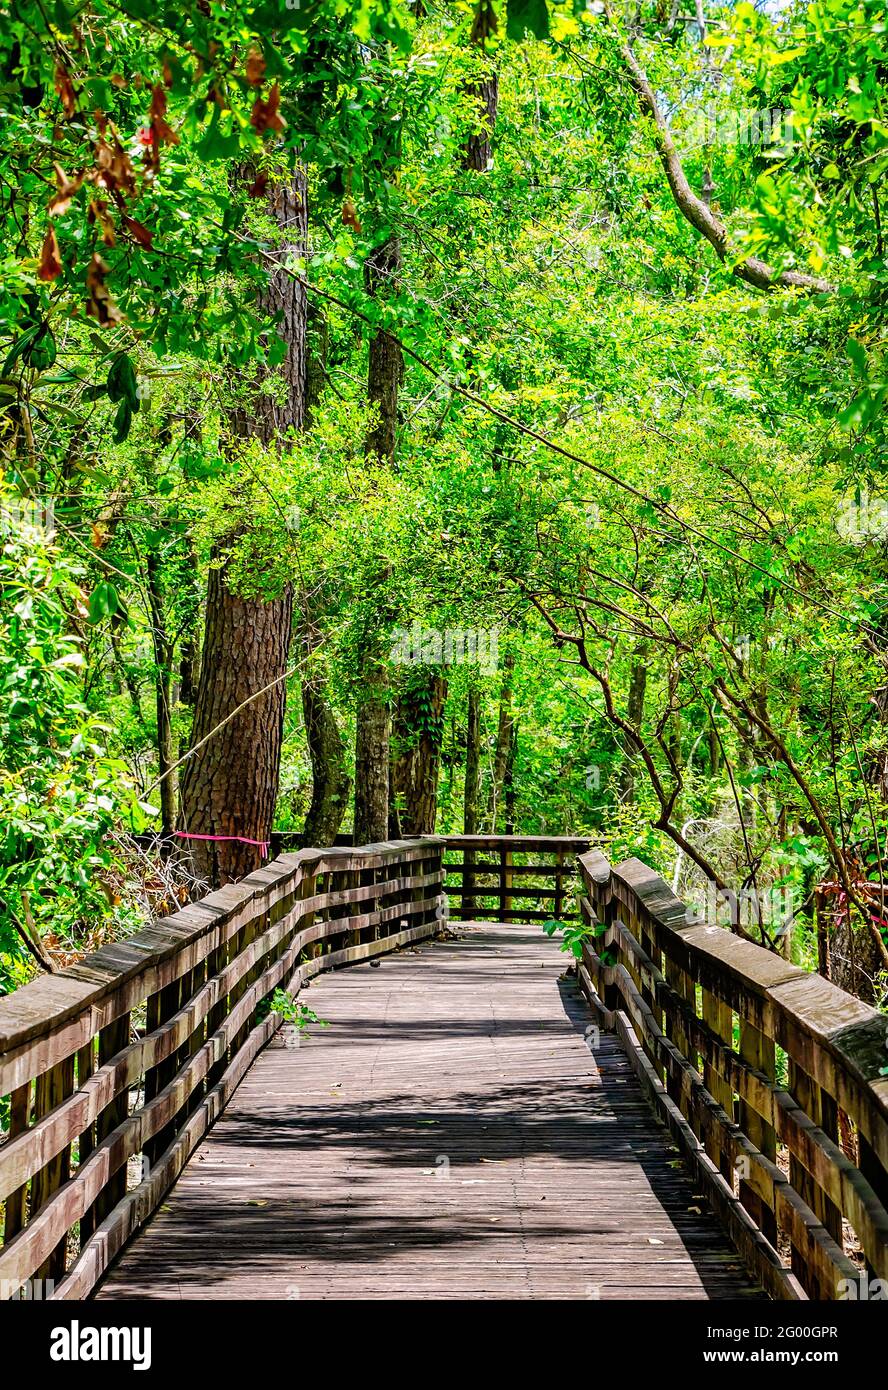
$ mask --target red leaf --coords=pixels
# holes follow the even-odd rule
[[[143,225],[134,219],[124,215],[123,220],[126,227],[138,244],[148,249],[152,249],[153,241],[151,232]]]

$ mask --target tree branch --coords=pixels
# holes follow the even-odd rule
[[[605,0],[605,10],[608,20],[617,32],[620,51],[627,68],[630,82],[639,98],[643,110],[647,112],[654,124],[657,151],[676,205],[687,221],[712,245],[721,261],[727,261],[729,252],[726,226],[708,204],[694,192],[690,185],[667,122],[661,110],[653,89],[629,42],[619,34],[609,0]],[[778,271],[757,257],[747,257],[732,267],[733,274],[753,287],[766,290],[778,288],[798,288],[817,293],[835,293],[835,286],[823,278],[793,270]]]

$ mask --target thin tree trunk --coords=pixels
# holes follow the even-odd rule
[[[515,666],[514,650],[508,646],[503,659],[503,663],[497,735],[494,757],[494,764],[488,811],[490,833],[496,833],[499,809],[502,799],[511,746],[514,718],[512,706],[513,702],[513,682]]]
[[[627,708],[627,719],[634,729],[641,730],[643,719],[648,669],[647,660],[649,645],[645,639],[637,643],[631,666]],[[619,790],[619,801],[628,804],[634,803],[637,765],[640,744],[627,740],[626,759],[621,774]]]
[[[384,841],[389,831],[390,734],[390,680],[382,633],[369,633],[362,659],[362,691],[357,713],[354,800],[354,840],[356,844]],[[398,395],[403,371],[403,356],[398,342],[382,329],[371,338],[368,367],[368,399],[376,409],[376,417],[365,443],[367,456],[389,466],[393,465],[397,430]],[[400,241],[393,234],[371,253],[364,268],[368,292],[381,300],[396,289],[401,263]]]
[[[488,171],[491,161],[491,142],[496,120],[498,105],[498,76],[492,64],[485,73],[465,86],[466,94],[475,99],[480,119],[480,129],[471,133],[467,139],[462,158],[463,167],[480,172]],[[471,43],[483,51],[488,38],[494,34],[498,26],[496,14],[492,0],[479,0],[471,32]]]
[[[161,591],[159,556],[155,550],[148,552],[146,563],[148,594],[154,655],[154,675],[157,733],[158,767],[162,833],[165,838],[172,837],[176,829],[178,790],[175,768],[176,759],[172,720],[174,645],[167,634],[163,599]]]
[[[481,698],[479,690],[474,686],[470,686],[467,697],[466,714],[466,748],[463,829],[465,835],[476,835],[480,830],[481,754]],[[477,911],[474,893],[476,882],[472,868],[475,862],[474,852],[467,850],[465,854],[466,869],[463,874],[463,894],[462,905],[469,917]]]
[[[347,808],[351,782],[346,767],[346,748],[327,696],[326,677],[313,659],[318,644],[317,635],[303,619],[301,623],[300,639],[305,669],[302,681],[302,698],[304,722],[313,776],[312,798],[304,828],[305,845],[325,847],[333,844]]]

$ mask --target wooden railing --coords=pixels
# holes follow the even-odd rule
[[[620,1036],[644,1088],[684,1152],[751,1272],[774,1298],[865,1298],[873,1280],[888,1280],[888,1019],[823,979],[720,927],[701,924],[653,871],[634,858],[613,869],[596,851],[580,856],[583,916],[596,935],[584,943],[579,978],[602,1024]],[[852,1254],[862,1250],[865,1268]]]
[[[83,1298],[93,1288],[124,1243],[152,1212],[261,1049],[283,1021],[269,1003],[278,987],[295,994],[306,980],[323,970],[387,952],[438,931],[446,915],[442,874],[442,841],[429,839],[283,855],[268,866],[118,944],[109,945],[62,972],[28,985],[0,1002],[0,1096],[11,1097],[11,1127],[0,1149],[0,1197],[4,1210],[3,1244],[0,1248],[0,1297]]]
[[[578,838],[458,836],[285,854],[263,869],[130,938],[0,1000],[0,1095],[10,1097],[12,1126],[0,1150],[4,1234],[0,1254],[0,1296],[85,1297],[125,1243],[154,1210],[260,1050],[282,1023],[270,1002],[279,987],[293,994],[319,971],[369,958],[438,932],[446,919],[445,866],[459,916],[521,921],[570,920],[575,893],[590,934],[584,942],[578,976],[601,1025],[617,1031],[644,1088],[683,1151],[749,1269],[775,1298],[853,1298],[866,1278],[888,1280],[888,1022],[867,1005],[723,928],[699,923],[657,875],[635,859],[614,868]]]
[[[451,914],[459,920],[534,922],[555,919],[563,921],[576,918],[579,881],[577,877],[577,856],[588,848],[589,841],[578,837],[462,836],[446,836],[446,892],[452,901]]]

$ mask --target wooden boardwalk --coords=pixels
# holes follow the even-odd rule
[[[155,1216],[113,1267],[96,1296],[105,1299],[287,1299],[422,1298],[721,1299],[759,1296],[664,1131],[653,1118],[617,1041],[604,1034],[594,1053],[583,1038],[589,1016],[572,980],[562,978],[567,958],[533,926],[461,924],[457,940],[424,944],[389,957],[319,977],[301,998],[332,1026],[291,1048],[279,1036],[256,1060],[223,1116],[205,1139]]]

